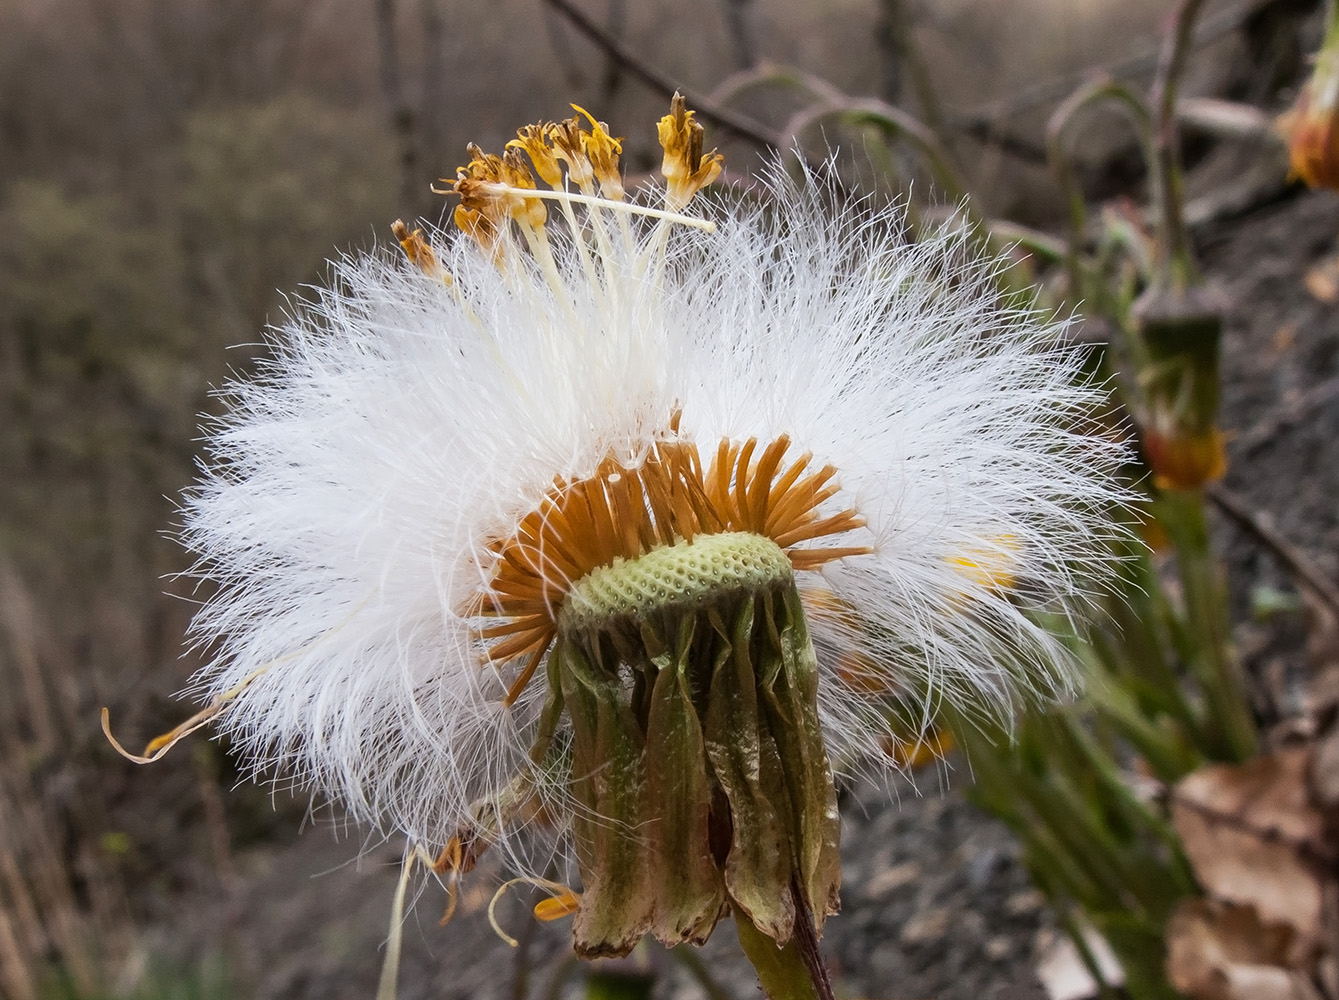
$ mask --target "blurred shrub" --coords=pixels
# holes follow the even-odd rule
[[[367,241],[376,232],[385,238],[395,211],[393,198],[397,183],[392,140],[380,118],[370,113],[329,106],[301,93],[288,94],[261,105],[199,112],[189,118],[182,143],[185,178],[182,196],[185,223],[184,242],[218,316],[241,325],[245,335],[252,335],[274,299],[276,288],[288,288],[312,279],[336,245]]]

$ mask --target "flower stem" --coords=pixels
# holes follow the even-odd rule
[[[1176,91],[1192,38],[1194,25],[1204,0],[1180,0],[1162,49],[1150,100],[1154,116],[1153,143],[1156,165],[1159,229],[1162,272],[1159,279],[1164,287],[1183,289],[1194,282],[1195,276],[1184,219],[1184,208],[1175,111]]]
[[[1174,543],[1187,620],[1201,645],[1192,664],[1204,698],[1206,715],[1204,725],[1208,751],[1217,759],[1236,763],[1251,758],[1256,748],[1256,734],[1240,670],[1233,655],[1221,571],[1212,553],[1201,491],[1166,490],[1160,497],[1160,519]]]
[[[811,915],[798,888],[798,877],[792,876],[791,894],[794,901],[796,914],[794,932],[785,945],[779,948],[774,939],[756,928],[750,918],[738,906],[734,907],[736,927],[742,949],[753,966],[768,1000],[834,1000],[832,985],[818,946],[818,940]]]

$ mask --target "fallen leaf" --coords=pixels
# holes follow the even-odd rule
[[[1184,900],[1167,923],[1167,976],[1173,987],[1192,1000],[1321,1000],[1320,995],[1304,974],[1286,966],[1294,933],[1290,927],[1263,922],[1253,907],[1219,903],[1209,900]]]
[[[1307,777],[1311,749],[1299,746],[1259,757],[1240,766],[1214,765],[1192,773],[1177,785],[1172,796],[1172,819],[1195,873],[1209,896],[1255,908],[1263,921],[1291,926],[1306,942],[1318,942],[1321,936],[1322,888],[1314,860],[1327,854],[1322,815],[1310,804]]]

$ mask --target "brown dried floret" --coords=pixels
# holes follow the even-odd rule
[[[711,183],[720,175],[724,158],[715,150],[703,153],[704,128],[695,119],[695,113],[687,109],[685,99],[677,92],[672,99],[670,114],[660,120],[658,128],[659,140],[664,150],[662,172],[666,180],[666,208],[671,211],[681,211],[700,190]]]

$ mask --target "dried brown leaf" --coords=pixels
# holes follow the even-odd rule
[[[1197,876],[1209,895],[1254,908],[1265,922],[1284,924],[1294,929],[1300,938],[1315,943],[1321,936],[1322,888],[1315,861],[1327,853],[1322,816],[1310,802],[1307,777],[1311,753],[1309,747],[1297,747],[1260,757],[1243,765],[1214,765],[1190,774],[1177,785],[1172,799],[1172,817]]]
[[[1287,967],[1295,931],[1285,925],[1263,922],[1253,907],[1219,903],[1208,900],[1183,900],[1167,925],[1167,976],[1174,987],[1192,1000],[1321,1000],[1319,993],[1303,973]]]

